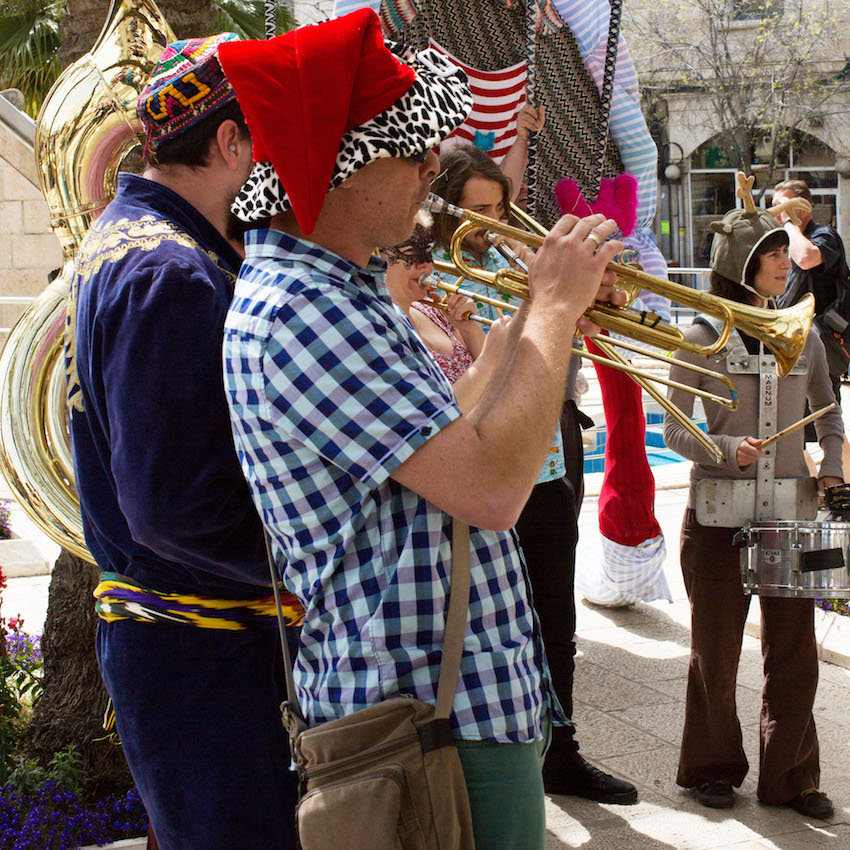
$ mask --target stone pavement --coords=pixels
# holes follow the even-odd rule
[[[821,679],[815,710],[821,744],[822,784],[835,803],[836,814],[830,823],[805,819],[791,810],[761,806],[755,799],[754,775],[758,762],[758,722],[761,673],[758,640],[745,638],[739,677],[738,700],[748,758],[755,767],[745,781],[735,808],[725,811],[707,810],[674,784],[682,724],[689,641],[688,608],[678,564],[679,526],[686,498],[685,481],[687,463],[655,468],[658,485],[656,512],[665,534],[668,550],[666,570],[675,603],[640,604],[628,609],[600,609],[578,600],[578,652],[575,691],[576,715],[582,752],[597,765],[637,783],[641,801],[634,806],[601,805],[574,797],[552,797],[547,800],[548,850],[579,848],[586,850],[707,850],[714,848],[742,850],[809,850],[850,848],[850,770],[846,765],[850,750],[850,671],[821,662]],[[10,579],[3,595],[3,614],[22,613],[29,631],[40,630],[46,608],[49,576]],[[599,557],[596,495],[602,474],[587,475],[588,492],[580,520],[579,562]],[[53,545],[41,537],[38,544],[55,557]],[[26,523],[15,511],[15,528]]]
[[[602,609],[578,600],[577,661],[575,688],[575,716],[582,753],[600,767],[635,782],[641,797],[636,806],[602,805],[572,797],[552,797],[547,800],[548,849],[577,848],[584,850],[708,850],[712,848],[743,850],[814,850],[818,848],[850,848],[850,671],[822,662],[815,712],[821,747],[822,787],[835,803],[836,814],[830,822],[806,819],[790,809],[763,806],[755,799],[761,678],[761,660],[758,640],[745,636],[738,682],[738,701],[746,751],[751,767],[733,810],[707,810],[674,783],[682,728],[689,647],[689,610],[678,564],[679,529],[686,499],[684,479],[688,463],[655,468],[658,485],[656,513],[664,531],[668,551],[665,571],[675,600],[618,609]],[[588,493],[581,516],[578,561],[600,558],[596,497],[602,474],[587,475]]]

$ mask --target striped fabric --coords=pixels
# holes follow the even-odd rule
[[[164,593],[143,587],[126,576],[115,573],[103,572],[93,594],[96,600],[95,610],[98,616],[107,622],[130,619],[140,622],[183,624],[201,628],[228,630],[240,630],[250,627],[277,628],[276,608],[273,596],[236,600],[225,600],[187,594]],[[284,617],[289,625],[300,625],[305,613],[299,601],[290,593],[282,590],[281,603]]]
[[[652,226],[655,217],[657,196],[657,150],[640,108],[640,98],[637,74],[626,44],[620,36],[611,109],[610,133],[616,143],[626,172],[634,176],[638,182],[638,216],[635,231],[623,241],[639,255],[638,261],[647,273],[667,278],[667,265],[657,245]],[[608,0],[554,0],[555,7],[575,37],[590,76],[601,90],[604,69],[610,12]],[[665,318],[670,316],[670,302],[661,296],[644,292],[635,307],[652,311]]]
[[[397,32],[405,28],[419,12],[415,0],[386,0],[382,3],[378,0],[336,0],[332,17],[338,17],[360,8],[369,7],[380,14],[384,23],[385,31]],[[533,0],[535,8],[533,13],[536,33],[556,30],[564,24],[554,7],[553,0]],[[506,8],[512,7],[521,0],[502,0]]]
[[[663,534],[634,547],[618,544],[600,535],[602,557],[582,556],[583,543],[579,542],[579,556],[576,560],[575,586],[578,593],[594,604],[613,607],[633,604],[640,601],[649,602],[662,599],[672,602],[672,598],[663,568],[666,556],[666,548]]]
[[[450,58],[452,62],[460,66],[468,76],[473,100],[473,110],[467,121],[439,146],[441,155],[461,144],[472,143],[488,153],[496,162],[500,162],[516,140],[516,118],[526,101],[525,87],[527,80],[527,71],[525,61],[497,71],[484,71],[470,66],[458,60],[431,38],[429,45]]]
[[[638,221],[634,232],[623,241],[638,254],[638,261],[647,272],[659,277],[667,277],[667,267],[651,228],[655,217],[657,193],[657,151],[640,109],[637,75],[625,41],[620,37],[612,98],[610,133],[617,147],[625,171],[638,180]],[[516,136],[515,120],[525,98],[512,109],[507,91],[489,104],[504,107],[502,112],[483,113],[478,107],[479,94],[486,91],[492,99],[495,89],[493,79],[479,79],[480,72],[452,56],[470,75],[476,105],[470,121],[440,147],[443,153],[462,140],[475,142],[499,162]],[[598,88],[602,86],[610,13],[608,0],[552,0],[546,14],[547,20],[553,11],[561,17],[573,34],[588,72]],[[367,5],[384,15],[385,25],[391,24],[391,30],[397,32],[404,28],[415,14],[415,3],[407,0],[336,0],[334,15],[341,15]],[[635,307],[654,312],[666,319],[670,316],[669,301],[655,294],[644,292]],[[486,72],[487,76],[512,71],[518,76],[524,73],[524,61],[501,71]],[[506,123],[501,131],[485,125],[495,123],[497,114]],[[432,46],[449,53],[431,41]],[[510,88],[505,81],[501,81],[506,90]]]
[[[465,71],[469,79],[474,102],[472,115],[452,136],[440,145],[440,153],[444,154],[459,144],[472,143],[489,153],[499,163],[516,139],[516,117],[525,102],[525,89],[527,77],[526,64],[524,60],[514,65],[495,71],[480,70],[462,62],[433,39],[429,39],[429,46],[448,56]],[[338,17],[360,8],[369,7],[389,18],[394,32],[403,29],[415,15],[415,8],[409,0],[390,0],[382,5],[379,0],[336,0],[333,16]],[[550,16],[558,17],[548,8],[547,27]]]
[[[538,34],[543,34],[547,31],[553,31],[558,29],[563,26],[563,20],[555,9],[553,0],[502,0],[506,7],[510,8],[520,2],[524,5],[529,2],[533,2],[534,8],[532,14],[534,22],[534,31]]]

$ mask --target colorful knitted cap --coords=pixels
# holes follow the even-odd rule
[[[178,41],[167,46],[137,102],[137,112],[146,132],[145,154],[155,153],[156,145],[185,131],[214,111],[235,98],[234,90],[223,73],[217,57],[219,45],[240,39],[235,33],[223,33],[214,36]]]

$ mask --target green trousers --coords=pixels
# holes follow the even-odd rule
[[[458,741],[457,746],[469,795],[472,816],[476,850],[544,850],[546,838],[545,813],[545,799],[541,770],[551,735],[551,727],[547,719],[544,725],[544,740],[520,744],[512,744],[470,741]]]

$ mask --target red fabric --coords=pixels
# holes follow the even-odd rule
[[[621,545],[636,546],[660,534],[661,528],[654,514],[655,482],[646,456],[645,439],[645,422],[640,389],[626,373],[603,365],[594,364],[601,387],[607,430],[604,479],[598,502],[600,532],[608,539]],[[592,354],[601,355],[600,349],[589,338],[584,341]]]
[[[235,91],[253,138],[253,158],[255,162],[271,161],[285,189],[302,230],[308,234],[313,231],[331,179],[342,136],[347,131],[362,124],[389,108],[408,90],[415,80],[415,70],[399,61],[384,45],[379,20],[373,9],[362,9],[317,25],[302,27],[267,41],[247,41],[223,43],[218,53],[222,68]]]
[[[638,203],[637,196],[638,181],[630,174],[621,174],[612,179],[602,178],[597,200],[591,204],[587,202],[575,181],[568,179],[559,180],[554,189],[555,198],[562,214],[571,213],[581,218],[596,213],[601,213],[617,222],[623,236],[629,236],[635,228]]]

